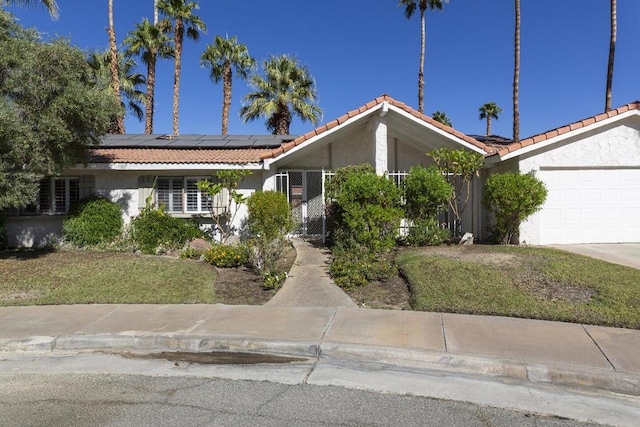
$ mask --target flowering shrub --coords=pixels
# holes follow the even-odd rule
[[[217,267],[222,268],[229,268],[238,267],[247,263],[248,258],[248,254],[245,246],[221,244],[216,244],[204,253],[205,260]]]

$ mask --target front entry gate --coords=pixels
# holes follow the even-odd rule
[[[296,226],[294,233],[300,236],[325,236],[324,187],[324,180],[325,172],[322,170],[290,170],[281,172],[276,175],[276,190],[286,194],[292,209],[292,213]]]

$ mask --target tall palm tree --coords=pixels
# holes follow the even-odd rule
[[[424,67],[426,38],[426,33],[425,12],[427,9],[436,10],[442,10],[444,3],[448,3],[449,0],[399,0],[398,7],[404,7],[404,12],[407,19],[412,17],[416,10],[420,10],[421,30],[421,46],[420,61],[418,79],[418,111],[422,113],[424,112]]]
[[[445,112],[437,111],[435,112],[434,112],[432,116],[433,120],[434,120],[447,126],[452,127],[452,125],[451,121]]]
[[[255,90],[244,97],[246,105],[241,108],[240,113],[245,122],[252,121],[260,117],[266,118],[266,127],[275,134],[288,136],[293,112],[304,122],[309,121],[316,125],[322,114],[321,108],[316,105],[317,97],[315,83],[306,66],[300,65],[296,59],[283,55],[279,56],[271,56],[263,63],[265,78],[255,74],[251,79],[251,85]]]
[[[174,38],[174,50],[175,56],[173,96],[173,131],[174,135],[178,135],[178,126],[179,94],[181,63],[183,44],[185,34],[189,38],[195,41],[199,40],[200,32],[206,32],[206,24],[193,12],[199,9],[198,3],[184,0],[160,0],[157,5],[160,12],[173,23],[172,27]]]
[[[231,103],[233,71],[235,69],[236,74],[246,80],[249,71],[255,67],[255,59],[250,56],[246,45],[238,43],[235,36],[230,39],[219,36],[215,37],[213,44],[207,46],[201,58],[201,65],[210,68],[210,78],[216,83],[223,82],[222,135],[228,134],[228,125],[229,111]]]
[[[122,103],[120,96],[120,86],[118,68],[118,56],[113,16],[113,0],[108,0],[108,13],[109,25],[108,30],[111,60],[110,63],[111,67],[112,85],[115,98],[118,105]],[[122,115],[117,115],[117,133],[125,134],[124,119]]]
[[[159,25],[152,25],[146,17],[141,23],[137,23],[135,29],[130,32],[123,42],[127,47],[127,55],[140,55],[147,68],[147,83],[145,107],[145,133],[149,134],[153,133],[154,102],[156,66],[158,55],[162,58],[166,58],[173,55],[173,49],[170,43],[170,39]]]
[[[7,0],[7,3],[11,4],[24,5],[30,5],[36,3],[38,3],[45,7],[49,12],[50,16],[54,19],[57,19],[59,15],[59,11],[58,6],[55,0],[42,0],[38,1],[30,0]]]
[[[126,107],[137,119],[141,121],[143,117],[143,110],[141,106],[145,99],[145,93],[139,90],[140,86],[145,84],[145,79],[143,75],[135,72],[136,62],[131,58],[125,59],[123,55],[118,54],[118,64],[117,68],[119,75],[121,97],[127,100]],[[98,52],[91,53],[87,60],[92,73],[97,83],[109,90],[114,91],[112,84],[111,52],[108,50],[102,53]],[[122,109],[120,114],[113,118],[109,133],[119,133],[119,129],[118,124],[120,120],[124,121],[125,103],[121,102]]]
[[[608,64],[605,104],[605,112],[611,110],[612,84],[613,79],[614,61],[615,50],[617,34],[617,0],[610,0],[610,42]]]
[[[520,125],[519,104],[519,84],[520,62],[520,0],[515,0],[515,20],[514,43],[514,68],[513,91],[513,142],[515,143],[519,142]]]
[[[488,102],[481,106],[479,109],[480,116],[479,117],[481,120],[486,118],[486,134],[487,136],[491,135],[491,120],[494,119],[498,120],[498,115],[502,113],[502,109],[494,102]]]

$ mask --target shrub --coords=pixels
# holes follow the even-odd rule
[[[524,174],[507,172],[508,173],[490,175],[485,184],[482,203],[489,211],[495,215],[496,223],[492,230],[497,241],[503,244],[510,244],[518,235],[520,223],[528,217],[540,209],[546,199],[547,191],[544,183],[530,174]]]
[[[247,228],[248,244],[250,248],[250,259],[253,265],[263,277],[265,281],[271,272],[277,275],[276,261],[282,256],[286,243],[286,236],[293,228],[293,222],[288,201],[286,195],[279,192],[268,191],[255,193],[247,200],[248,212]],[[268,280],[274,282],[277,288],[279,281],[272,278]]]
[[[199,259],[203,254],[203,250],[189,247],[186,248],[180,252],[180,258],[183,259]]]
[[[440,227],[439,222],[433,217],[428,218],[422,218],[414,220],[406,237],[406,242],[411,246],[433,246],[440,245],[449,239],[449,231]]]
[[[204,260],[220,268],[231,268],[238,267],[247,263],[248,257],[247,249],[245,246],[224,244],[216,244],[204,253]]]
[[[168,250],[181,248],[188,241],[196,238],[203,237],[203,233],[196,222],[192,220],[186,220],[170,216],[162,209],[144,209],[140,215],[132,220],[132,238],[139,246],[142,252],[148,254],[156,254],[160,248],[168,249]]]
[[[123,223],[121,211],[119,205],[104,198],[98,197],[94,197],[81,200],[72,206],[63,222],[63,233],[65,238],[72,243],[79,246],[88,246],[109,243],[121,234]]]
[[[425,168],[421,166],[412,166],[409,173],[404,181],[405,209],[407,218],[412,219],[427,218],[436,216],[447,204],[453,193],[453,187],[436,167]]]

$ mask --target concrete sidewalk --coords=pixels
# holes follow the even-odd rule
[[[33,306],[0,308],[0,352],[54,352],[83,350],[122,351],[243,351],[295,355],[326,360],[368,362],[412,369],[451,372],[482,377],[506,378],[544,384],[548,383],[608,390],[640,397],[640,331],[543,321],[497,317],[349,308],[201,305],[77,305],[73,306]]]

